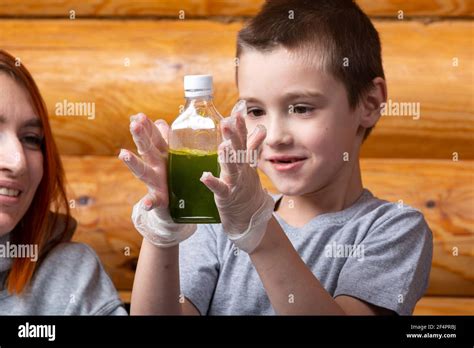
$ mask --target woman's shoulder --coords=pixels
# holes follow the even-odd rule
[[[111,287],[114,287],[106,272],[99,258],[94,250],[88,244],[73,242],[62,242],[53,247],[42,259],[36,272],[35,281],[47,281],[52,283],[55,282],[57,286],[78,289],[86,287],[88,283],[92,281],[96,282],[100,281]]]
[[[96,253],[91,247],[84,243],[72,242],[71,240],[78,224],[73,217],[69,217],[67,225],[66,222],[67,217],[62,214],[52,214],[50,219],[56,222],[52,227],[51,237],[49,241],[42,252],[44,254],[40,259],[41,264],[40,268],[44,268],[45,265],[55,269],[57,273],[75,273],[79,270],[90,269],[102,269],[102,265],[99,258]]]
[[[58,263],[64,266],[84,267],[91,266],[101,266],[100,260],[95,251],[91,247],[84,243],[74,242],[61,242],[51,249],[48,253],[44,258],[43,262],[52,263]]]
[[[63,242],[58,244],[48,252],[39,265],[32,280],[32,293],[42,294],[64,309],[64,314],[91,314],[108,315],[122,305],[114,285],[104,269],[99,258],[93,249],[84,243],[68,242]]]

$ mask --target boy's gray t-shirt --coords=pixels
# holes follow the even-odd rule
[[[421,212],[409,206],[401,206],[377,198],[365,188],[363,193],[353,205],[342,211],[318,215],[300,229],[290,226],[275,213],[274,215],[298,253],[324,287],[332,296],[347,295],[393,311],[401,315],[410,315],[427,288],[432,258],[432,234]],[[220,224],[199,225],[194,235],[180,244],[180,271],[181,291],[198,309],[202,315],[268,315],[275,314],[258,274],[246,252],[240,251],[229,241]],[[280,199],[281,195],[273,195],[274,200]]]

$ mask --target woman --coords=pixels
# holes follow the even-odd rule
[[[46,106],[32,77],[23,64],[16,64],[15,57],[0,49],[0,276],[0,314],[25,315],[127,315],[110,279],[105,272],[95,252],[86,245],[69,242],[76,226],[70,214],[64,183],[64,174],[60,158],[50,128]]]

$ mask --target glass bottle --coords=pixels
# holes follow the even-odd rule
[[[215,177],[219,177],[220,171],[217,150],[222,140],[220,128],[220,123],[223,118],[216,109],[213,103],[212,75],[186,75],[184,79],[184,86],[186,103],[183,111],[171,125],[169,136],[168,179],[170,215],[175,223],[220,223],[220,217],[214,199],[214,194],[200,181],[203,171],[211,172]]]

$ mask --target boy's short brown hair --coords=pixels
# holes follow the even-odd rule
[[[314,51],[318,51],[318,66],[325,71],[330,73],[344,84],[347,92],[350,107],[354,110],[363,95],[373,87],[372,80],[377,77],[385,78],[382,64],[381,51],[381,45],[378,33],[369,18],[353,0],[267,0],[258,14],[238,33],[236,57],[240,57],[244,50],[252,49],[264,52],[269,52],[281,46],[288,49],[301,57],[314,61]],[[364,135],[364,141],[368,136],[373,128],[368,128]]]

